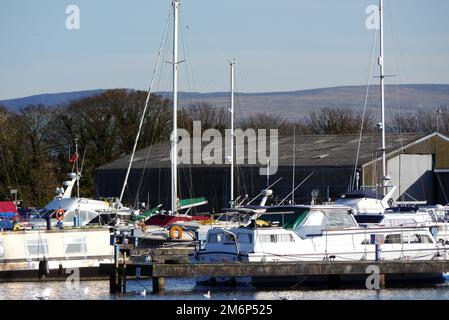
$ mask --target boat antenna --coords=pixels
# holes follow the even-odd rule
[[[235,91],[234,84],[234,71],[236,62],[235,58],[229,61],[230,67],[230,108],[229,110],[231,118],[230,139],[230,166],[231,164],[230,171],[230,205],[232,209],[234,206],[234,89]]]

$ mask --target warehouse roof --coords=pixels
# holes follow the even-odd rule
[[[359,134],[344,134],[342,135],[297,135],[295,140],[293,136],[279,136],[278,145],[278,166],[291,166],[294,158],[296,166],[353,166],[357,157],[357,152],[359,145]],[[170,142],[163,142],[137,151],[134,158],[132,168],[165,168],[170,167]],[[449,139],[441,134],[435,133],[427,136],[420,134],[386,134],[386,152],[389,153],[426,140],[436,135],[446,140]],[[362,137],[359,151],[358,164],[362,165],[380,157],[380,135],[375,135],[366,135]],[[126,169],[131,156],[127,155],[117,160],[104,165],[96,169],[102,170],[115,169]],[[236,154],[236,159],[245,163],[239,165],[248,165],[248,155],[247,140],[245,140],[245,154]],[[212,164],[212,166],[229,166],[229,162],[225,162],[225,148],[220,148],[222,156],[221,164]],[[180,164],[181,167],[186,166],[199,167],[206,166],[206,164]],[[199,143],[196,147],[195,141],[192,148],[194,154],[199,154]],[[202,150],[211,142],[202,142]],[[292,156],[295,144],[295,157]],[[239,144],[236,150],[244,146]],[[255,166],[260,166],[258,161]],[[269,155],[269,149],[266,154]]]

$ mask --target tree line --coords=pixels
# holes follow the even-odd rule
[[[23,200],[23,206],[43,206],[53,198],[55,190],[73,169],[69,159],[75,152],[75,138],[79,146],[79,162],[82,167],[82,182],[80,186],[80,195],[90,197],[93,193],[94,169],[132,152],[144,103],[147,96],[147,92],[121,89],[107,90],[101,94],[76,100],[57,106],[29,105],[16,112],[9,112],[6,107],[0,105],[0,200],[13,200],[10,189],[17,189],[19,199]],[[364,115],[347,108],[334,108],[324,107],[301,118],[288,120],[279,115],[266,114],[260,113],[236,120],[235,128],[278,129],[280,135],[303,134],[350,134],[359,133],[364,118],[364,132],[372,133],[376,130],[374,118],[371,114]],[[168,141],[172,127],[172,113],[170,100],[153,94],[150,99],[138,145],[138,149],[163,141]],[[212,106],[207,103],[194,103],[178,111],[178,127],[191,131],[193,120],[201,121],[203,129],[215,128],[223,132],[229,127],[229,113],[226,109]],[[434,110],[426,111],[421,110],[414,114],[396,115],[388,131],[401,132],[417,132],[427,133],[437,131],[437,122]],[[441,108],[438,114],[438,131],[445,133],[449,133],[449,111],[445,108]]]

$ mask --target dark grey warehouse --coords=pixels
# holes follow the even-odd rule
[[[338,196],[357,184],[354,174],[357,168],[359,178],[358,186],[374,186],[379,183],[377,177],[379,177],[380,139],[379,135],[365,135],[360,140],[358,135],[299,135],[279,137],[278,147],[279,155],[277,173],[269,178],[270,183],[282,178],[278,183],[273,186],[274,197],[272,201],[281,200],[292,191],[293,173],[296,186],[313,172],[311,177],[295,191],[295,203],[311,202],[311,190],[319,190],[318,201],[335,200]],[[393,184],[399,187],[394,198],[405,201],[420,201],[427,200],[429,204],[447,204],[449,193],[449,138],[438,133],[428,135],[412,134],[388,134],[386,138],[387,154],[387,170]],[[170,146],[168,142],[154,145],[136,152],[123,202],[128,205],[143,201],[153,206],[161,204],[168,208],[170,201]],[[180,164],[179,169],[179,198],[205,197],[209,202],[208,207],[201,207],[200,211],[217,210],[228,206],[230,165],[186,165]],[[119,197],[130,157],[129,155],[97,168],[95,174],[95,197]],[[251,198],[267,186],[267,178],[259,174],[259,165],[246,165],[237,165],[235,172],[235,195],[247,195]],[[236,157],[248,157],[241,154]]]

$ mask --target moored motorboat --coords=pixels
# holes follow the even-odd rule
[[[113,263],[113,248],[109,243],[110,234],[108,228],[100,227],[84,227],[82,228],[71,228],[47,230],[43,229],[0,232],[0,278],[5,281],[43,278],[41,277],[65,279],[74,271],[82,278],[99,276],[99,263]]]
[[[427,228],[410,228],[378,227],[365,228],[359,227],[348,207],[333,205],[331,206],[283,206],[270,208],[249,226],[228,229],[224,228],[213,228],[208,233],[205,248],[190,256],[192,263],[203,262],[220,263],[244,261],[249,262],[276,262],[339,261],[375,261],[376,257],[381,260],[430,260],[440,258],[446,250],[444,245],[437,243]],[[235,279],[239,281],[248,282],[248,277]],[[377,249],[373,238],[377,241]],[[432,273],[432,277],[438,276]],[[209,279],[198,279],[204,281]]]

